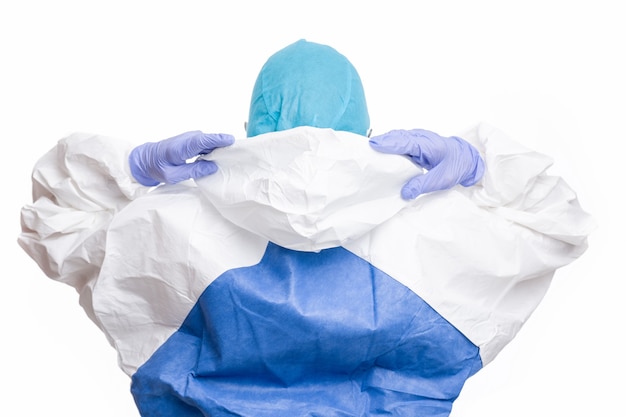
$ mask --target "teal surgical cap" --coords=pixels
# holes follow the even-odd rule
[[[247,137],[255,136],[264,133],[285,130],[301,126],[310,126],[351,132],[365,136],[369,127],[369,116],[361,80],[356,70],[347,58],[331,47],[303,40],[299,40],[272,55],[263,66],[257,78],[252,94],[247,130]]]

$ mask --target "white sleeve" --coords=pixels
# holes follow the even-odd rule
[[[549,175],[547,171],[553,164],[553,160],[548,156],[526,148],[513,140],[501,131],[483,122],[462,137],[478,148],[484,158],[487,169],[483,178],[477,185],[464,190],[467,196],[478,206],[491,211],[503,218],[528,228],[545,236],[577,246],[585,244],[587,237],[595,227],[592,217],[581,208],[576,193],[561,177]]]
[[[515,335],[542,299],[556,270],[572,262],[584,253],[587,247],[587,237],[595,227],[592,217],[580,207],[576,194],[562,178],[548,175],[547,170],[552,164],[551,158],[523,147],[495,128],[482,124],[461,136],[480,151],[485,161],[486,171],[480,182],[471,187],[456,186],[452,189],[419,196],[410,206],[363,238],[350,243],[347,248],[411,289],[480,348],[483,365],[488,364]]]
[[[18,238],[18,243],[37,263],[44,273],[51,278],[73,286],[81,295],[81,304],[92,318],[91,288],[100,270],[104,254],[107,229],[114,215],[131,201],[150,190],[135,181],[130,172],[127,159],[132,145],[124,141],[112,138],[81,133],[76,133],[62,139],[36,163],[32,173],[33,188],[32,192],[33,202],[24,206],[21,211],[21,223],[22,231]]]

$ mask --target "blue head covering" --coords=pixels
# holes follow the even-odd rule
[[[257,78],[252,95],[247,128],[247,133],[249,137],[268,132],[284,130],[300,126],[310,126],[351,132],[365,136],[369,127],[369,117],[364,92],[359,75],[348,59],[329,46],[300,40],[273,54],[263,66]]]

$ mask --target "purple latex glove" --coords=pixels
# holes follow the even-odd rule
[[[416,164],[429,171],[423,175],[419,175],[409,180],[403,187],[401,191],[402,198],[409,200],[425,193],[452,188],[456,185],[471,186],[478,182],[483,176],[485,167],[479,152],[469,142],[457,137],[442,137],[431,131],[419,129],[412,130],[395,130],[370,138],[370,144],[373,149],[381,152],[408,156]]]
[[[207,154],[217,148],[232,145],[235,139],[231,134],[206,134],[200,131],[190,131],[162,141],[146,143],[136,147],[130,152],[129,159],[131,173],[139,183],[148,186],[154,186],[161,183],[174,184],[185,180],[198,178],[212,174],[217,171],[217,165],[213,161],[199,160],[187,163],[187,160],[202,154]]]

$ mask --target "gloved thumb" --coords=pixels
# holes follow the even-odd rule
[[[456,184],[457,180],[454,178],[450,178],[449,172],[440,165],[439,165],[423,174],[411,178],[403,187],[401,191],[402,198],[406,200],[411,200],[422,194],[448,189],[450,188],[450,184]]]
[[[206,160],[199,160],[189,163],[180,165],[167,167],[165,174],[166,183],[173,184],[189,179],[197,179],[215,173],[218,168],[215,162]]]
[[[429,191],[425,191],[424,181],[426,174],[411,178],[401,189],[401,194],[402,198],[406,200],[410,200],[414,199],[419,195]]]

